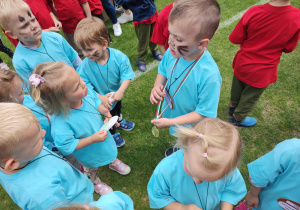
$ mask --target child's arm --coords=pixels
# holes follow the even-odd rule
[[[165,45],[159,45],[161,53],[163,54],[161,55],[164,55],[166,51]]]
[[[173,126],[178,125],[188,124],[192,124],[196,122],[205,117],[199,114],[195,111],[192,112],[175,118],[165,118],[155,119],[151,120],[151,123],[155,124],[157,127],[161,128]]]
[[[221,210],[232,210],[233,209],[233,205],[227,202],[223,201],[221,203]]]
[[[91,18],[92,17],[90,9],[88,2],[88,1],[81,3],[81,5],[87,18]]]
[[[202,209],[193,204],[185,205],[182,204],[178,202],[173,202],[171,203],[162,209],[167,210],[202,210]]]
[[[114,100],[118,101],[122,100],[123,96],[131,81],[132,80],[124,80],[121,85],[117,92],[115,92],[114,97],[113,95]]]
[[[53,12],[50,12],[50,15],[53,20],[54,24],[55,27],[59,29],[60,28],[62,27],[62,23],[58,20],[57,19]]]
[[[253,185],[252,185],[249,192],[247,193],[246,198],[246,207],[251,209],[253,208],[257,208],[259,203],[259,199],[258,196],[260,192],[262,189],[261,187],[257,187]]]
[[[155,81],[154,86],[151,92],[150,97],[150,101],[152,104],[157,103],[159,102],[156,100],[162,100],[162,96],[163,98],[165,94],[162,92],[163,88],[163,86],[165,83],[167,79],[163,75],[158,73]]]

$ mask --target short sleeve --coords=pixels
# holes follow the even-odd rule
[[[231,176],[225,176],[226,184],[225,188],[221,194],[220,199],[222,201],[228,202],[229,203],[235,205],[246,195],[247,191],[245,183],[243,178],[241,174],[238,169],[235,169],[235,171],[233,171]]]
[[[220,76],[218,75],[212,75],[214,81],[210,81],[202,86],[198,86],[197,89],[198,103],[195,110],[197,113],[206,117],[211,117],[215,118],[217,115],[217,109],[219,101],[220,96],[221,84],[221,79],[216,79]]]
[[[94,86],[92,85],[89,77],[88,74],[86,74],[85,70],[88,69],[92,69],[88,60],[88,58],[85,58],[84,60],[79,66],[76,70],[77,72],[86,84],[89,90],[94,90]]]
[[[234,44],[242,44],[247,37],[247,25],[246,21],[245,21],[243,16],[236,26],[232,32],[229,37],[230,42],[232,42]],[[246,14],[245,12],[244,16],[245,14]]]
[[[166,206],[175,201],[175,200],[170,194],[170,189],[169,184],[168,184],[159,167],[157,167],[153,173],[151,177],[147,186],[148,195],[149,197],[150,207],[153,208],[162,208]]]
[[[283,50],[285,53],[289,53],[293,51],[297,47],[299,39],[300,39],[300,28],[294,35],[286,44],[285,49]]]
[[[163,57],[162,61],[159,63],[158,72],[158,73],[162,75],[166,78],[167,78],[167,68],[170,61],[169,59],[171,55],[170,56],[171,52],[170,54],[170,49],[168,49]]]
[[[129,59],[126,55],[122,53],[122,60],[120,66],[120,72],[121,82],[123,82],[123,81],[132,79],[136,76],[135,75],[131,66]]]

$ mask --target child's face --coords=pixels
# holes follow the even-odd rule
[[[101,45],[97,43],[94,43],[85,49],[81,49],[85,57],[89,58],[92,61],[99,61],[105,58],[105,52],[107,48],[107,44],[103,45]]]
[[[196,28],[191,28],[185,27],[181,24],[175,23],[169,23],[169,45],[170,51],[173,57],[176,58],[184,57],[187,60],[193,60],[197,58],[203,50],[204,49],[201,44],[202,40],[198,41],[196,40],[195,35],[196,35],[198,30]]]
[[[196,184],[200,184],[204,181],[208,182],[212,182],[222,178],[222,173],[221,169],[214,171],[209,171],[203,166],[199,160],[199,151],[203,151],[200,144],[198,143],[191,143],[191,144],[188,149],[184,151],[184,153],[183,166],[186,173],[193,179]]]
[[[10,95],[11,97],[14,101],[15,102],[19,104],[23,104],[24,96],[24,92],[22,86],[22,84],[20,78],[16,77],[13,80],[12,85],[13,83],[13,87],[10,91]]]
[[[41,129],[40,123],[39,123],[38,119],[34,116],[35,120],[30,123],[29,127],[25,132],[20,135],[20,139],[19,143],[15,152],[14,158],[17,160],[21,163],[27,162],[39,155],[43,147],[43,139],[46,133],[45,130]]]
[[[40,25],[31,11],[23,12],[20,11],[13,14],[10,20],[10,24],[11,28],[7,32],[8,35],[15,39],[17,39],[21,40],[24,45],[32,45],[30,44],[35,43],[40,40],[41,40],[42,36],[42,30],[40,26]]]
[[[63,89],[65,96],[66,101],[69,103],[80,101],[82,99],[87,95],[88,91],[88,89],[85,83],[80,77],[78,73],[71,67],[67,65],[66,64],[66,68],[70,68],[68,70],[69,73],[66,81],[64,82]]]

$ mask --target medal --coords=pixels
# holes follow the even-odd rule
[[[158,136],[159,138],[159,129],[154,125],[152,128],[152,132],[153,136],[157,138]]]

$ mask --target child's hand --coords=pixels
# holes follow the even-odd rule
[[[56,20],[54,20],[54,24],[56,28],[60,29],[62,27],[62,23],[60,21]]]
[[[101,101],[101,104],[103,104],[105,108],[109,109],[110,110],[111,110],[111,106],[112,104],[109,98],[111,95],[112,94],[102,95],[98,94],[99,97]]]
[[[123,93],[119,91],[118,91],[114,93],[113,98],[115,101],[121,101],[123,97]]]
[[[258,196],[256,196],[252,195],[251,191],[249,191],[246,195],[246,207],[250,209],[255,208],[257,208],[259,203],[259,199]]]
[[[163,128],[173,126],[172,121],[171,123],[171,119],[167,118],[158,118],[160,119],[155,119],[151,120],[151,124],[152,123],[159,128]]]
[[[161,83],[160,85],[154,86],[154,87],[151,92],[150,97],[150,101],[152,104],[157,103],[159,102],[156,100],[160,100],[160,101],[164,99],[162,97],[166,96],[164,95],[166,94],[162,92],[163,88],[163,86]]]
[[[94,143],[99,142],[103,142],[106,138],[108,134],[106,130],[103,130],[99,131],[93,134],[92,137]]]

